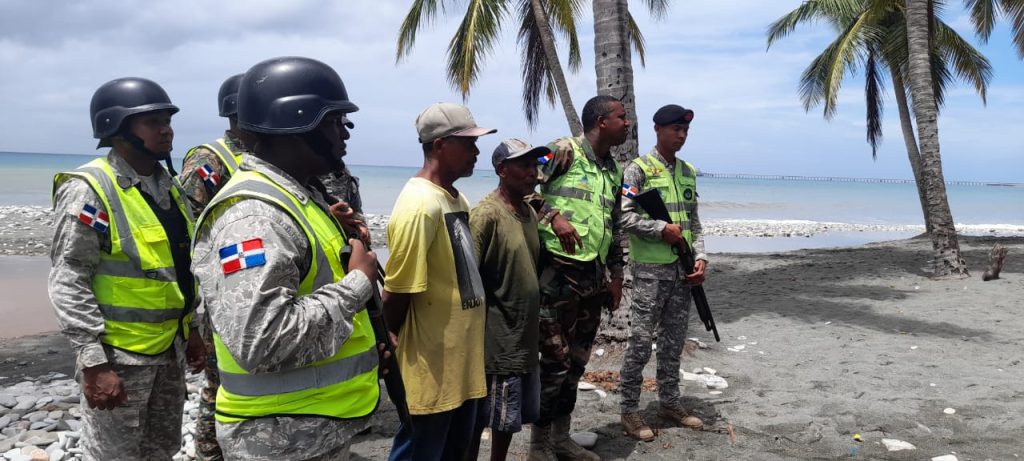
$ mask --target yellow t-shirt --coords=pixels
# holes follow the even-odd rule
[[[400,332],[396,354],[406,389],[410,413],[415,415],[434,414],[458,408],[465,400],[485,397],[484,347],[485,315],[483,289],[468,223],[469,204],[463,196],[454,197],[438,185],[421,178],[411,178],[399,195],[387,227],[389,258],[386,265],[385,289],[391,293],[412,293],[408,315]]]

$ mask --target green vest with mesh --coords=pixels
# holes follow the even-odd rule
[[[696,169],[692,164],[676,159],[674,174],[670,175],[657,153],[652,153],[634,159],[633,163],[639,166],[645,175],[645,180],[641,190],[657,190],[665,203],[673,223],[681,225],[687,245],[692,245],[693,235],[689,225],[688,212],[693,210],[696,205],[697,194],[696,189]],[[678,254],[666,243],[662,239],[650,240],[630,234],[630,258],[638,263],[653,264],[664,264],[673,263],[678,260]],[[653,219],[645,212],[637,206],[637,211],[644,219]]]
[[[216,399],[216,420],[231,423],[272,415],[305,415],[348,419],[366,416],[375,411],[379,400],[378,359],[373,332],[367,312],[363,310],[354,316],[352,333],[339,350],[330,357],[301,367],[270,372],[250,373],[236,362],[217,333],[213,336],[221,382]],[[312,252],[311,265],[301,281],[295,296],[309,295],[320,287],[340,280],[346,275],[339,255],[347,241],[336,221],[311,199],[302,202],[261,173],[241,169],[208,206],[199,220],[197,229],[202,229],[210,212],[240,199],[258,199],[278,207],[287,212],[305,234]]]
[[[602,170],[600,166],[588,159],[577,139],[570,139],[573,149],[573,161],[567,172],[540,187],[545,200],[573,225],[583,242],[583,249],[577,247],[575,255],[567,254],[562,248],[561,243],[549,225],[539,226],[541,240],[547,251],[566,258],[585,262],[599,258],[600,262],[604,263],[613,239],[612,230],[613,226],[611,214],[622,178],[621,169],[616,165],[613,170]]]
[[[215,153],[221,162],[225,169],[224,173],[228,176],[233,175],[240,165],[244,151],[235,151],[230,148],[226,139],[222,137],[210,143],[201,145],[189,150],[186,154],[185,161],[194,154],[195,150],[201,147],[208,149]]]
[[[144,355],[157,355],[170,348],[178,331],[187,339],[192,306],[185,306],[186,299],[179,287],[169,239],[163,226],[137,187],[123,188],[117,185],[117,177],[106,158],[98,158],[71,172],[58,173],[54,178],[53,195],[64,181],[72,177],[84,179],[99,197],[103,206],[96,208],[108,210],[110,253],[100,252],[100,262],[93,276],[91,288],[104,320],[104,333],[101,337],[101,342],[117,348]],[[184,217],[189,235],[194,231],[192,217],[182,199],[182,194],[176,185],[170,191],[175,205]]]

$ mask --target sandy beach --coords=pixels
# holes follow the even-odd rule
[[[713,253],[706,288],[723,341],[717,344],[693,316],[688,336],[697,339],[683,356],[684,402],[703,418],[709,430],[700,432],[665,426],[656,417],[655,392],[644,392],[642,408],[660,433],[654,443],[637,442],[621,434],[614,377],[621,364],[622,344],[599,344],[587,370],[599,372],[602,393],[581,390],[573,430],[595,432],[600,437],[594,450],[606,459],[657,460],[926,459],[950,454],[961,460],[1009,460],[1024,454],[1019,438],[1024,431],[1024,320],[1019,312],[1024,291],[1024,237],[965,237],[960,240],[973,277],[967,279],[931,280],[925,270],[931,242],[923,239],[898,240],[855,247],[760,253]],[[73,357],[65,340],[57,333],[37,333],[54,324],[45,295],[46,250],[34,245],[50,243],[27,226],[0,231],[0,248],[21,248],[0,259],[6,296],[1,307],[7,339],[0,340],[0,393],[13,391],[15,384],[54,372],[73,373]],[[377,415],[374,431],[355,440],[354,459],[385,459],[398,422],[388,403]],[[1011,249],[1001,280],[981,282],[989,248],[997,241]],[[900,440],[917,448],[889,452],[882,439]],[[524,457],[528,433],[515,438],[511,451]],[[377,242],[383,241],[381,216],[371,218]],[[724,389],[707,389],[701,381],[727,383]],[[654,377],[653,359],[646,372]]]

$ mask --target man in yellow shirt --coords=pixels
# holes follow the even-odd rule
[[[397,336],[397,364],[402,372],[412,424],[402,424],[394,439],[390,460],[437,460],[462,459],[469,444],[475,423],[478,400],[486,395],[483,348],[485,315],[483,288],[468,223],[469,203],[454,186],[456,179],[471,176],[478,154],[477,137],[497,131],[478,127],[468,109],[452,103],[438,103],[427,108],[417,117],[416,126],[424,154],[423,167],[406,185],[398,197],[387,227],[389,258],[387,263],[383,299],[385,313],[391,332]]]

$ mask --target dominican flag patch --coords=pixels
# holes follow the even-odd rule
[[[266,262],[265,253],[261,239],[257,238],[224,247],[219,250],[223,272],[227,275],[247,268],[265,265]]]
[[[102,233],[108,232],[109,228],[109,218],[106,212],[98,210],[97,208],[89,204],[84,204],[83,208],[78,217],[81,222],[89,226]]]
[[[538,163],[541,165],[545,165],[552,161],[554,154],[553,152],[549,152],[548,154],[540,157],[538,157]]]
[[[204,182],[206,186],[212,189],[216,187],[220,181],[220,176],[213,171],[212,167],[208,164],[204,164],[203,166],[197,169],[197,173]]]
[[[638,193],[638,189],[634,186],[627,184],[622,184],[622,195],[630,198],[634,198]]]

